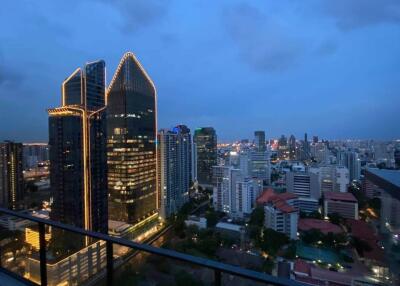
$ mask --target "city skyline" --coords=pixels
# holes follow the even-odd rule
[[[301,5],[286,1],[278,3],[260,1],[247,4],[241,1],[226,1],[210,4],[185,1],[135,1],[134,5],[120,1],[109,3],[94,0],[74,5],[42,3],[7,2],[0,13],[2,26],[12,25],[13,29],[3,31],[0,40],[0,140],[33,141],[47,142],[46,107],[59,105],[60,83],[80,63],[103,59],[106,63],[108,85],[122,54],[127,50],[132,50],[147,69],[159,89],[159,126],[168,128],[180,123],[185,124],[193,130],[198,127],[213,126],[221,142],[251,138],[254,130],[266,130],[266,139],[293,134],[300,139],[305,132],[327,139],[343,139],[347,138],[396,139],[400,136],[396,123],[396,108],[400,103],[397,66],[400,60],[397,51],[400,46],[398,4],[394,1],[336,1],[328,4],[316,1]]]

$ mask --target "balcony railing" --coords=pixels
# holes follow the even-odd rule
[[[0,214],[4,214],[33,222],[38,224],[39,242],[38,256],[39,262],[40,278],[37,282],[41,285],[48,285],[48,281],[47,277],[48,273],[47,266],[48,264],[46,252],[46,226],[49,226],[96,240],[104,241],[106,245],[106,268],[105,272],[106,280],[106,285],[113,285],[115,269],[114,268],[113,246],[117,245],[126,247],[134,250],[186,263],[211,270],[213,273],[213,283],[218,286],[222,285],[222,275],[227,274],[247,279],[253,282],[257,282],[266,285],[301,286],[307,285],[293,280],[276,277],[259,272],[227,264],[204,258],[190,255],[162,248],[154,247],[150,245],[135,242],[121,238],[113,237],[100,233],[88,231],[69,225],[20,213],[6,209],[0,207]],[[5,266],[1,264],[1,269]]]

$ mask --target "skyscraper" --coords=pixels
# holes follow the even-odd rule
[[[108,229],[107,202],[107,172],[106,149],[105,84],[105,64],[103,60],[85,64],[83,71],[80,67],[72,73],[62,84],[62,106],[48,110],[49,116],[50,179],[51,189],[54,200],[51,215],[52,219],[77,226],[89,230],[107,233]]]
[[[135,224],[157,215],[156,212],[158,208],[157,187],[156,120],[156,89],[154,84],[135,56],[130,51],[124,54],[119,64],[107,91],[107,148],[109,204],[109,219]]]
[[[26,169],[37,167],[39,162],[40,163],[49,160],[49,148],[47,144],[43,143],[24,143],[23,146],[23,168]]]
[[[214,128],[210,127],[203,127],[195,130],[194,137],[194,141],[196,145],[197,151],[197,176],[199,184],[210,187],[212,183],[212,173],[213,175],[212,167],[217,165],[217,136]]]
[[[21,143],[16,143],[9,141],[5,141],[7,142],[0,143],[0,206],[14,210],[18,208],[18,203],[23,197],[23,171],[22,160],[23,148]]]
[[[291,135],[289,138],[289,159],[294,160],[296,159],[296,140],[294,136],[295,135]]]
[[[278,157],[282,160],[286,160],[289,158],[289,154],[288,141],[286,136],[284,135],[283,135],[279,138],[278,143]]]
[[[255,131],[254,136],[255,134],[255,145],[257,150],[261,152],[262,152],[266,150],[265,137],[265,132],[263,131]]]
[[[189,190],[191,178],[191,138],[190,129],[183,125],[179,125],[171,130],[167,130],[163,129],[158,132],[158,150],[160,159],[159,164],[160,194],[160,213],[163,218],[166,218],[175,213],[189,200]]]
[[[358,180],[360,179],[361,169],[361,163],[358,155],[359,154],[354,151],[349,151],[351,150],[343,152],[338,152],[339,161],[341,165],[346,166],[349,171],[349,177],[351,183],[354,180]]]

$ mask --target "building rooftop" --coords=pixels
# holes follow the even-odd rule
[[[257,198],[257,204],[266,204],[271,203],[276,208],[283,212],[288,213],[297,211],[297,209],[287,203],[288,200],[294,199],[298,198],[298,196],[292,193],[284,192],[286,193],[275,193],[273,189],[269,188],[264,190],[262,194]]]
[[[274,190],[271,188],[267,188],[269,189],[264,189],[260,196],[256,199],[257,204],[263,204],[268,203],[271,197],[275,195]]]
[[[310,218],[302,218],[304,219],[299,219],[298,224],[298,229],[302,231],[307,231],[313,229],[317,229],[321,231],[322,233],[326,234],[330,232],[335,234],[342,233],[343,231],[339,226],[323,220]]]
[[[357,199],[355,198],[353,194],[349,193],[333,192],[324,192],[324,198],[327,200],[338,200],[342,201],[353,202],[357,203]]]
[[[230,223],[220,222],[218,223],[217,223],[215,227],[221,229],[223,229],[233,231],[240,232],[243,226]]]
[[[294,264],[294,272],[296,272],[296,274],[309,275],[310,275],[311,271],[311,265],[305,261],[301,259],[297,259]]]
[[[383,249],[377,243],[382,239],[377,235],[376,235],[372,227],[365,222],[361,220],[347,219],[346,221],[346,225],[349,226],[352,237],[353,236],[368,243],[372,250],[368,251],[364,251],[363,256],[368,259],[374,260],[378,262],[385,262],[384,253]]]
[[[377,168],[368,168],[368,171],[373,174],[383,179],[400,188],[400,171],[398,170],[379,169]]]

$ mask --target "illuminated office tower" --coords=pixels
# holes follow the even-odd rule
[[[197,152],[197,179],[200,185],[211,188],[212,186],[212,182],[213,172],[212,167],[217,165],[217,136],[214,128],[210,127],[205,127],[196,129],[194,135],[194,143],[196,144]]]
[[[156,122],[156,90],[154,84],[142,66],[134,55],[129,52],[124,55],[119,64],[107,91],[107,148],[109,207],[109,216],[111,220],[120,221],[135,225],[140,222],[157,216],[158,203],[157,192]]]
[[[15,143],[10,141],[6,141],[0,144],[0,206],[3,207],[15,210],[18,209],[18,205],[19,201],[23,199],[23,173],[22,158],[23,148],[21,143]]]
[[[48,110],[49,116],[50,177],[51,190],[54,201],[51,214],[52,219],[77,226],[89,230],[107,233],[108,229],[107,192],[106,126],[105,107],[105,64],[103,60],[85,64],[84,69],[78,68],[62,83],[62,106]]]
[[[191,178],[191,138],[190,129],[183,125],[179,125],[171,130],[161,129],[158,134],[158,150],[160,157],[159,163],[160,173],[159,171],[161,204],[160,205],[160,215],[164,218],[170,217],[173,214],[177,213],[180,209],[189,199],[189,190]]]

